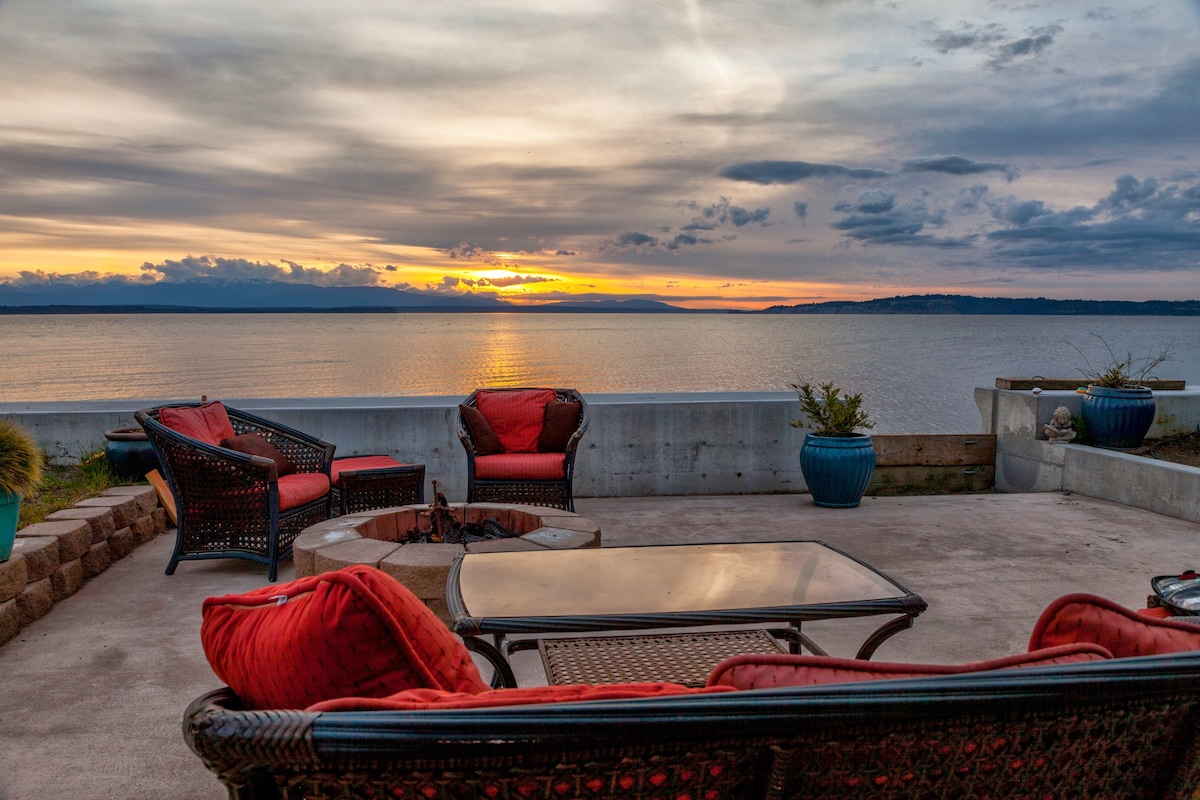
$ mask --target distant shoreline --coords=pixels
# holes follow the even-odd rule
[[[138,304],[110,304],[0,305],[0,315],[180,314],[271,314],[292,313],[315,314],[483,313],[652,314],[751,314],[961,315],[1106,316],[1200,316],[1200,300],[1176,301],[1133,301],[1059,300],[1044,298],[986,298],[958,295],[911,295],[860,301],[835,301],[787,306],[775,306],[758,310],[724,309],[690,309],[658,303],[653,307],[626,306],[619,303],[576,304],[557,303],[540,306],[463,306],[454,304],[413,306],[359,305],[336,307],[296,306],[214,307]]]

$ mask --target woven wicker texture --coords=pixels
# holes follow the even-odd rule
[[[499,479],[477,479],[475,459],[477,452],[468,427],[459,414],[457,434],[468,456],[468,502],[508,503],[554,507],[574,511],[573,490],[574,460],[578,444],[590,422],[590,413],[586,402],[576,389],[555,388],[555,402],[579,402],[581,411],[578,427],[567,442],[563,478],[559,480]],[[508,390],[487,389],[474,391],[461,405],[471,408],[477,407],[477,397],[481,391],[492,392],[503,392]],[[527,389],[515,389],[511,391],[527,391]]]
[[[135,415],[154,446],[176,502],[178,518],[176,547],[166,571],[171,575],[180,560],[221,557],[245,558],[268,564],[269,579],[275,581],[279,560],[289,555],[294,538],[307,527],[328,518],[330,507],[329,495],[280,513],[276,469],[269,460],[206,444],[173,431],[158,422],[159,408],[139,410]],[[225,407],[236,434],[257,433],[285,454],[299,473],[328,473],[334,445],[233,408]]]
[[[338,483],[332,490],[333,501],[342,515],[377,509],[425,503],[425,464],[402,465],[398,463],[393,467],[340,472]]]
[[[602,684],[647,681],[665,681],[696,687],[704,685],[714,666],[726,658],[743,654],[780,654],[788,651],[764,630],[578,638],[542,639],[538,645],[549,682],[553,684]]]

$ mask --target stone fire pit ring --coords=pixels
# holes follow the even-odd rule
[[[577,514],[558,509],[536,506],[488,503],[453,503],[449,507],[462,524],[481,523],[490,516],[520,536],[466,544],[432,543],[406,543],[401,540],[413,529],[429,530],[431,505],[427,504],[394,507],[357,513],[328,520],[306,528],[293,542],[293,558],[297,577],[305,577],[358,564],[369,564],[396,578],[449,624],[450,620],[445,598],[445,586],[451,564],[458,555],[467,552],[492,552],[526,550],[557,550],[601,546],[601,531],[596,523]]]

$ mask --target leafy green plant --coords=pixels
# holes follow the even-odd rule
[[[1097,333],[1090,334],[1101,341],[1109,357],[1107,364],[1101,367],[1095,367],[1081,350],[1075,345],[1071,345],[1084,361],[1086,367],[1079,370],[1086,378],[1089,384],[1105,388],[1134,388],[1139,386],[1151,376],[1154,369],[1175,357],[1172,349],[1173,341],[1156,352],[1152,350],[1142,357],[1135,357],[1128,350],[1124,358],[1119,357],[1106,340]]]
[[[832,381],[816,385],[805,382],[798,384],[792,384],[791,388],[796,391],[804,417],[791,420],[789,425],[800,428],[811,428],[816,435],[824,436],[843,437],[855,435],[859,429],[872,429],[874,425],[867,412],[863,410],[861,393],[845,394]]]
[[[29,433],[18,425],[10,418],[0,419],[0,492],[26,495],[38,486],[41,479],[44,460],[43,453]]]

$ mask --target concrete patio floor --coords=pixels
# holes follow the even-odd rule
[[[820,509],[805,495],[580,499],[576,510],[600,523],[604,546],[819,538],[871,564],[924,597],[930,606],[911,629],[885,642],[874,659],[945,663],[980,660],[1023,651],[1035,619],[1052,599],[1069,592],[1092,592],[1133,608],[1144,606],[1150,578],[1200,565],[1200,525],[1081,496],[1052,493],[866,498],[858,509]],[[162,574],[174,541],[169,533],[135,550],[0,648],[0,673],[8,690],[0,706],[0,800],[39,800],[43,798],[224,798],[225,790],[183,743],[180,725],[184,708],[196,696],[220,685],[206,663],[199,641],[200,609],[204,597],[245,591],[265,585],[265,567],[238,561],[183,562],[174,577]],[[804,629],[835,656],[850,656],[880,619],[811,623]],[[518,678],[525,683],[543,680],[535,652],[515,656]],[[290,561],[281,572],[280,582],[293,577]]]

